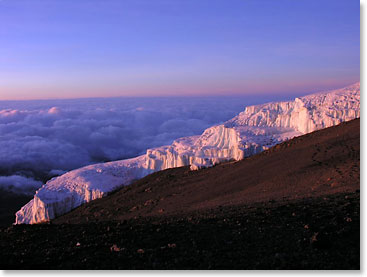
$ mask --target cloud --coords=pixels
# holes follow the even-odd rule
[[[11,175],[20,175],[44,181],[63,172],[84,166],[93,163],[129,158],[145,153],[146,149],[163,145],[171,144],[173,140],[180,137],[200,134],[209,126],[228,120],[244,109],[247,104],[253,104],[244,98],[224,97],[220,98],[126,98],[32,101],[0,101],[0,175],[13,177],[7,181],[15,187],[14,182],[24,180],[25,187],[30,184],[29,179],[21,179]]]
[[[27,178],[22,176],[17,175],[14,175],[10,176],[0,176],[0,189],[1,189],[15,193],[20,194],[33,195],[36,190],[41,187],[43,183],[39,181],[37,181],[31,178]]]

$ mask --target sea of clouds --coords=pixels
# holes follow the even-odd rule
[[[94,163],[130,158],[145,153],[146,149],[172,143],[174,139],[181,137],[201,134],[206,128],[230,119],[244,109],[246,105],[261,103],[268,99],[236,97],[174,98],[125,98],[25,101],[0,101],[0,189],[6,189],[17,193],[21,192],[28,193],[37,189],[48,179],[70,170]]]

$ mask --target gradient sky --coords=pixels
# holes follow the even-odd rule
[[[360,2],[355,0],[198,0],[0,0],[0,99],[24,99],[122,96],[189,95],[292,93],[311,92],[328,88],[336,88],[359,81],[360,38],[359,34]]]

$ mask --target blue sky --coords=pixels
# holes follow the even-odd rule
[[[306,93],[329,88],[335,88],[359,81],[360,44],[359,35],[359,0],[270,0],[266,1],[252,0],[83,0],[0,0],[0,99],[72,98],[76,97],[210,95],[251,94],[285,94]]]

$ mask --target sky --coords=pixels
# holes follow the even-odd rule
[[[0,0],[0,100],[136,96],[195,96],[311,93],[320,90],[337,88],[359,81],[360,55],[360,3],[356,0],[189,0],[52,0]]]

